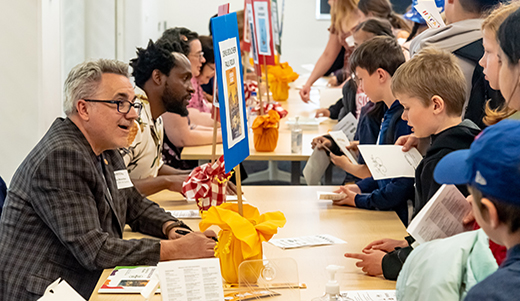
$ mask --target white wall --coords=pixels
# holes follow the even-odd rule
[[[17,0],[0,0],[0,7],[3,13],[0,19],[0,38],[2,42],[0,49],[0,90],[2,94],[0,105],[0,176],[9,183],[17,167],[46,131],[55,118],[62,115],[62,84],[71,68],[86,59],[95,58],[118,58],[127,62],[134,57],[136,47],[145,47],[149,39],[156,40],[166,28],[184,26],[204,35],[208,34],[209,19],[225,1],[204,0]],[[327,43],[329,21],[315,21],[315,0],[286,0],[285,7],[284,33],[282,47],[282,60],[290,63],[297,72],[302,71],[300,64],[315,63]],[[243,0],[228,0],[232,12],[243,8]],[[116,24],[124,24],[122,40],[116,40]],[[278,0],[280,15],[282,0]],[[123,20],[117,20],[116,16],[123,16]]]

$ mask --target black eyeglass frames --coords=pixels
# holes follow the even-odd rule
[[[115,104],[117,105],[117,111],[122,114],[128,114],[130,111],[132,107],[136,110],[138,115],[140,115],[143,105],[139,102],[135,102],[133,103],[129,101],[125,100],[102,100],[84,99],[85,101],[90,102],[106,103]]]

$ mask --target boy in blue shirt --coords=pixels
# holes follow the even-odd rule
[[[388,108],[383,118],[377,144],[393,144],[400,136],[411,134],[411,129],[401,118],[403,107],[392,93],[391,84],[392,76],[399,66],[406,61],[401,47],[394,38],[386,37],[375,37],[360,45],[353,53],[350,58],[350,62],[353,73],[358,83],[370,100],[375,103],[384,102]],[[377,181],[370,177],[358,182],[340,187],[338,191],[344,193],[347,197],[333,203],[337,205],[345,205],[374,210],[394,210],[404,224],[408,225],[408,201],[414,201],[414,180],[410,178],[397,178]]]
[[[520,233],[520,170],[520,121],[504,120],[495,125],[488,127],[482,134],[471,146],[469,150],[456,151],[445,156],[438,164],[434,173],[434,177],[437,182],[447,184],[468,184],[472,198],[470,198],[475,219],[490,239],[499,244],[506,246],[508,250],[506,259],[497,271],[470,289],[465,300],[516,300],[520,294]]]

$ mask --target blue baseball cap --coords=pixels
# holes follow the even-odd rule
[[[441,184],[469,184],[480,190],[483,194],[504,202],[520,206],[520,121],[512,120],[504,120],[487,128],[482,133],[472,144],[470,149],[455,151],[447,155],[439,161],[434,172],[434,180]]]
[[[416,23],[422,24],[426,24],[426,22],[420,13],[415,9],[415,5],[417,5],[418,1],[419,0],[413,0],[412,3],[411,9],[403,15],[404,18]],[[435,0],[435,3],[438,9],[439,9],[439,13],[442,13],[444,10],[444,4],[445,0]]]

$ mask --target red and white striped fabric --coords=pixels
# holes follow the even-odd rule
[[[256,92],[258,87],[257,82],[252,80],[247,80],[245,81],[244,82],[244,95],[246,103],[247,103],[247,101],[251,96],[251,95],[252,92]]]
[[[226,189],[227,183],[232,173],[225,174],[225,168],[223,156],[222,156],[212,164],[210,163],[204,164],[195,168],[190,174],[183,184],[183,192],[187,197],[189,199],[195,199],[200,211],[207,211],[210,207],[219,205],[225,202],[226,198]]]
[[[263,102],[264,110],[265,114],[271,110],[273,110],[277,112],[281,118],[287,117],[288,111],[283,108],[278,102],[273,101],[270,103]],[[259,114],[260,110],[260,106],[259,104],[254,108],[253,107],[252,112],[255,112]]]

